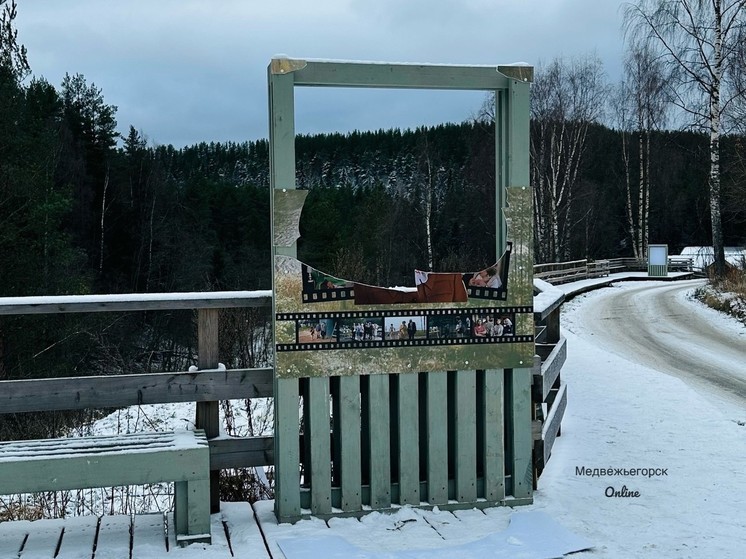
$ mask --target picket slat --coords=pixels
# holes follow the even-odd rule
[[[329,379],[325,377],[309,378],[307,407],[309,410],[307,416],[309,420],[307,447],[310,447],[311,476],[311,513],[316,514],[326,514],[331,513],[331,450],[330,445],[329,390]]]
[[[454,449],[455,465],[456,500],[463,502],[475,502],[477,498],[476,453],[476,371],[468,370],[461,370],[456,373],[455,388],[455,411],[454,415],[455,429],[455,445]]]
[[[391,480],[390,431],[390,420],[389,379],[388,375],[371,375],[369,379],[369,390],[368,423],[369,427],[370,497],[370,506],[375,509],[388,508],[391,504]]]
[[[298,466],[300,462],[298,439],[299,435],[298,416],[299,388],[297,379],[276,379],[275,379],[275,504],[277,517],[284,521],[289,521],[300,518],[300,479]]]
[[[420,505],[420,471],[419,442],[418,377],[416,373],[399,374],[398,406],[399,452],[398,460],[399,468],[399,500],[400,504]]]
[[[338,407],[339,419],[339,458],[341,494],[341,501],[340,506],[343,511],[357,511],[361,509],[361,418],[360,395],[360,377],[343,377],[339,379]]]
[[[485,370],[483,380],[483,400],[481,404],[484,414],[484,446],[483,450],[484,468],[484,498],[490,501],[500,501],[505,499],[504,437],[503,432],[504,426],[503,369]]]
[[[427,475],[428,501],[430,505],[443,504],[448,501],[448,434],[447,411],[447,373],[444,371],[427,373],[425,384],[427,392],[426,396],[427,408]]]
[[[512,372],[512,395],[509,412],[511,416],[512,436],[512,459],[513,463],[512,490],[513,496],[517,498],[531,498],[533,486],[532,452],[531,409],[531,388],[532,368],[514,368]]]

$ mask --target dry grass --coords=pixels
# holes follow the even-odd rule
[[[44,511],[38,504],[26,502],[22,496],[13,496],[8,499],[0,498],[0,522],[23,520],[38,520],[44,517]]]
[[[710,279],[709,283],[695,291],[695,297],[712,308],[729,314],[746,324],[746,262],[742,262],[738,267],[729,267],[725,277],[719,280]]]

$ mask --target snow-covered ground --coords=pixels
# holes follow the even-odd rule
[[[552,457],[540,480],[533,505],[519,509],[542,511],[572,532],[593,543],[594,549],[573,555],[577,557],[619,559],[641,558],[660,559],[735,559],[744,557],[746,546],[746,515],[742,498],[746,491],[746,409],[733,405],[716,406],[708,395],[700,394],[679,379],[635,363],[596,344],[593,333],[586,328],[585,313],[591,300],[612,296],[614,287],[579,296],[562,306],[562,324],[568,347],[568,358],[561,375],[568,386],[568,405]],[[490,509],[487,515],[475,514],[469,517],[474,539],[485,535],[485,522],[495,533],[507,528],[511,509]],[[681,297],[680,302],[708,322],[717,321],[723,330],[744,331],[745,327],[730,317],[716,313],[690,298]],[[294,527],[287,527],[283,537],[292,537],[295,530],[309,537],[315,533],[310,527],[311,521],[303,521]],[[401,549],[416,549],[424,546],[414,533],[397,541]],[[619,475],[616,469],[665,471],[666,475]],[[349,541],[369,551],[382,544],[359,539],[351,530]],[[579,468],[598,472],[611,470],[611,476],[578,475]],[[629,493],[639,492],[639,497],[608,497],[609,493],[623,492],[624,486]],[[400,511],[401,521],[412,513]],[[391,522],[380,515],[378,521]]]
[[[644,366],[608,350],[588,325],[587,314],[598,300],[613,295],[615,287],[582,295],[563,305],[562,326],[568,345],[568,358],[561,375],[568,386],[568,406],[552,457],[540,480],[534,504],[517,510],[543,512],[564,528],[590,542],[594,549],[578,553],[572,557],[615,559],[737,559],[746,556],[746,513],[743,500],[746,493],[746,409],[734,403],[723,403],[697,391],[678,378]],[[272,538],[312,538],[326,536],[331,532],[366,552],[386,552],[385,557],[396,557],[397,550],[415,550],[434,546],[416,521],[420,513],[407,507],[393,515],[371,514],[360,522],[350,518],[331,521],[306,520],[293,525],[274,525]],[[440,526],[454,535],[442,545],[470,542],[505,530],[514,511],[508,508],[496,508],[485,511],[464,511],[456,515],[463,523],[460,528]],[[187,406],[145,409],[144,416],[103,420],[97,433],[131,422],[147,421],[181,428],[195,414]],[[742,332],[746,327],[727,316],[716,314],[690,298],[680,297],[680,303],[709,322],[716,321],[724,329]],[[173,557],[223,558],[224,550],[172,549]],[[643,469],[656,475],[624,475],[624,471]],[[246,545],[237,529],[235,545]],[[317,557],[329,557],[321,549]],[[743,363],[734,363],[734,368],[743,368]],[[257,507],[266,514],[268,507]]]
[[[586,324],[585,313],[592,300],[612,296],[613,287],[578,297],[563,306],[563,331],[568,343],[568,359],[561,374],[568,385],[568,406],[552,457],[542,477],[533,508],[544,510],[569,529],[594,542],[595,550],[581,553],[577,557],[640,558],[742,558],[746,549],[746,515],[742,498],[746,489],[746,409],[731,404],[714,405],[709,395],[700,394],[679,379],[634,363],[600,346]],[[716,314],[696,301],[681,297],[681,304],[700,315],[703,321],[717,321],[724,330],[744,331],[744,326],[728,316]],[[596,469],[667,469],[667,475],[650,477],[617,475],[595,477],[576,474],[577,467]],[[607,488],[623,489],[640,492],[640,497],[606,497]],[[742,368],[744,363],[734,363],[733,368]]]

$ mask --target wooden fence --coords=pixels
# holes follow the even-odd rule
[[[180,309],[195,309],[198,317],[198,372],[176,372],[0,381],[0,414],[96,408],[119,408],[133,405],[187,402],[197,402],[195,426],[205,431],[210,441],[212,479],[211,484],[211,508],[215,513],[219,508],[218,477],[220,469],[270,465],[274,462],[272,437],[220,437],[219,400],[273,397],[273,370],[269,368],[218,370],[218,309],[248,307],[271,307],[272,291],[253,292],[183,293],[0,298],[0,315],[19,315],[73,313],[151,311]]]
[[[364,504],[380,508],[392,503],[446,503],[450,500],[484,499],[493,501],[530,495],[513,473],[523,471],[525,464],[512,463],[518,454],[513,452],[515,426],[509,426],[513,370],[461,371],[301,380],[295,400],[287,402],[288,414],[297,413],[300,401],[304,426],[295,449],[302,472],[309,474],[313,464],[327,464],[329,486],[315,489],[301,486],[299,506],[323,515],[335,508],[359,511]],[[219,437],[218,402],[226,399],[273,398],[273,368],[218,370],[218,331],[219,309],[272,306],[272,291],[236,292],[0,298],[0,315],[152,311],[188,308],[197,312],[198,371],[0,381],[0,414],[96,408],[119,408],[136,405],[196,401],[196,427],[206,430],[209,439],[212,472],[211,507],[214,512],[219,506],[217,477],[219,470],[274,465],[275,437]],[[534,321],[536,326],[536,355],[531,372],[531,392],[533,444],[533,485],[547,464],[556,437],[561,434],[561,422],[567,402],[567,389],[560,376],[568,349],[560,331],[560,309],[565,296],[550,284],[607,275],[622,270],[646,270],[646,263],[631,259],[619,258],[592,262],[582,261],[535,265]],[[452,453],[452,444],[475,450],[472,457],[451,464],[442,458]],[[504,405],[463,422],[459,419],[482,409],[486,393]],[[505,449],[505,469],[491,471],[485,456],[494,454],[499,449]],[[669,269],[692,271],[692,258],[669,257]],[[371,413],[371,397],[389,401],[390,415]],[[331,402],[331,413],[316,418],[311,410],[324,408],[310,404],[315,398]],[[363,448],[356,460],[342,450],[345,440]],[[369,475],[383,463],[392,476]],[[477,425],[476,432],[466,432],[460,425]],[[399,430],[392,430],[392,420],[404,426]],[[374,480],[387,479],[385,486],[377,487]],[[319,459],[319,452],[332,460]]]
[[[563,262],[540,264],[534,265],[534,277],[552,284],[556,284],[593,278],[604,277],[612,273],[627,271],[635,271],[646,272],[648,268],[647,262],[633,258],[615,258],[611,259],[591,260],[576,260]],[[668,256],[668,271],[694,272],[694,263],[693,258],[684,256]]]

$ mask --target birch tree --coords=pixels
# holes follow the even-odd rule
[[[665,88],[666,79],[661,61],[646,45],[635,45],[626,54],[624,68],[624,78],[613,101],[616,122],[622,136],[622,155],[625,172],[625,214],[628,233],[634,257],[639,260],[646,259],[649,236],[649,225],[651,180],[651,133],[665,124],[668,104]],[[636,142],[637,159],[636,180],[632,176],[633,172],[632,142]]]
[[[746,0],[638,0],[625,7],[625,26],[634,41],[644,41],[656,52],[672,74],[670,83],[673,102],[687,115],[687,123],[694,128],[706,130],[709,135],[710,166],[708,184],[712,242],[715,256],[714,271],[717,278],[724,277],[725,266],[720,194],[721,183],[720,158],[720,139],[729,109],[744,95],[734,80],[746,24]]]
[[[444,166],[443,157],[440,147],[430,139],[431,132],[425,127],[417,130],[418,138],[414,151],[414,165],[411,177],[411,181],[405,194],[412,202],[421,216],[424,224],[425,258],[427,271],[432,271],[436,268],[434,239],[435,235],[435,224],[448,183],[446,170]]]
[[[99,221],[95,237],[98,241],[98,274],[102,275],[104,266],[106,221],[107,210],[111,202],[109,195],[111,158],[114,152],[117,137],[115,116],[117,107],[105,103],[102,91],[93,84],[89,86],[82,74],[70,75],[66,74],[62,83],[62,96],[65,118],[73,137],[81,143],[86,155],[86,171],[93,185],[78,185],[77,189],[89,188],[93,191],[80,197],[95,196],[98,208],[100,208]],[[95,209],[86,207],[81,209],[84,215],[96,215]],[[84,233],[90,238],[94,238],[90,230]],[[81,221],[86,225],[84,216]],[[89,253],[93,254],[92,246]]]
[[[608,89],[601,61],[595,55],[572,59],[568,62],[558,58],[551,62],[546,68],[538,67],[532,87],[531,100],[531,175],[534,199],[535,243],[537,261],[569,259],[570,255],[570,234],[573,227],[572,214],[573,205],[586,149],[586,140],[589,127],[600,119],[604,112],[605,98]]]

